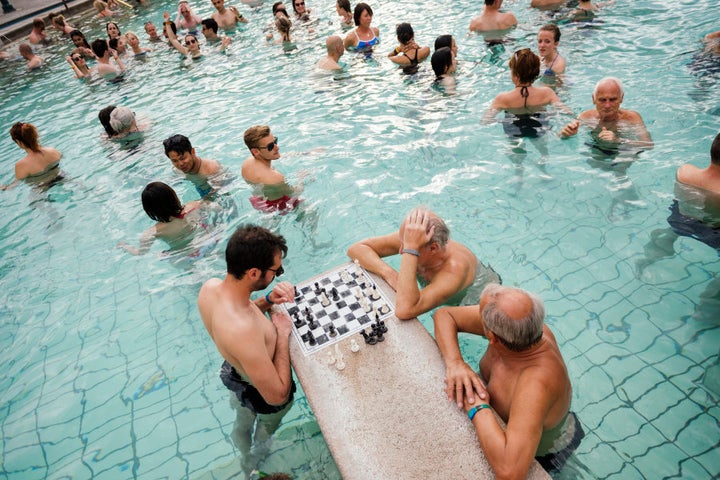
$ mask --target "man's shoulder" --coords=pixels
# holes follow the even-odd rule
[[[621,110],[622,119],[629,122],[634,123],[644,123],[642,117],[637,111],[629,110]]]
[[[596,109],[590,109],[582,112],[579,116],[579,118],[583,120],[598,119],[599,117],[598,113]]]

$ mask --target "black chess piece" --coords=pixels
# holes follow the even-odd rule
[[[368,334],[364,329],[360,332],[364,338],[365,342],[366,343],[372,345],[376,343],[377,343],[377,341],[374,335],[370,334]]]
[[[333,287],[331,292],[332,294],[332,299],[333,301],[337,301],[340,300],[339,292],[338,292],[337,288]]]
[[[379,320],[377,323],[379,328],[382,333],[386,333],[388,330],[388,329],[383,320]]]
[[[296,328],[299,328],[304,325],[305,322],[301,319],[299,317],[296,311],[293,315],[294,319],[294,324]]]
[[[297,286],[294,286],[294,297],[296,298],[300,297],[299,290],[298,292]]]
[[[376,341],[378,342],[380,342],[384,341],[384,338],[382,330],[379,327],[374,330]]]
[[[308,325],[311,330],[317,329],[319,325],[312,316],[309,319],[309,325]]]
[[[337,331],[334,325],[335,324],[330,323],[329,327],[329,331],[328,333],[330,337],[334,337],[337,335]]]
[[[304,312],[306,317],[310,317],[311,316],[311,312],[309,308],[309,307],[306,306]]]
[[[317,342],[314,336],[311,331],[307,333],[308,337],[308,342],[310,346],[315,346]]]
[[[317,295],[319,295],[321,291],[321,289],[318,282],[315,282],[314,284],[315,290],[314,288],[314,293]]]

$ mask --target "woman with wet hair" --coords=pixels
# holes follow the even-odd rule
[[[539,55],[541,59],[541,74],[545,77],[553,77],[564,72],[566,63],[563,57],[559,55],[557,48],[559,44],[561,33],[556,24],[546,24],[540,28],[537,38]]]
[[[359,51],[372,52],[373,47],[380,43],[379,34],[379,28],[371,26],[373,15],[372,8],[366,3],[358,3],[355,7],[353,15],[353,19],[356,26],[344,39],[344,45],[346,49],[352,49]]]
[[[52,147],[43,147],[38,140],[38,132],[35,126],[29,123],[17,122],[10,129],[11,139],[27,154],[15,164],[15,180],[7,186],[0,186],[0,189],[5,190],[14,186],[20,181],[45,184],[54,180],[59,176],[59,163],[62,153]]]
[[[396,28],[396,34],[400,45],[388,54],[389,59],[393,62],[403,67],[403,72],[407,74],[412,74],[417,73],[419,63],[426,59],[430,54],[430,49],[428,46],[420,47],[415,41],[413,27],[408,23],[399,23]]]
[[[117,23],[113,22],[108,22],[106,25],[106,31],[109,39],[112,39],[121,37],[122,35]]]
[[[511,79],[515,86],[512,90],[498,94],[493,101],[490,108],[483,118],[483,123],[490,123],[501,110],[506,112],[506,120],[502,122],[506,133],[511,136],[518,137],[536,137],[545,134],[547,121],[542,113],[548,105],[553,105],[567,113],[573,113],[560,100],[552,89],[545,86],[536,87],[532,84],[540,75],[540,58],[529,49],[525,48],[517,51],[512,55],[509,64],[511,75]]]
[[[452,75],[455,73],[456,65],[455,57],[450,47],[441,47],[434,52],[431,58],[431,65],[436,77],[436,84],[446,87],[451,87],[456,84]]]

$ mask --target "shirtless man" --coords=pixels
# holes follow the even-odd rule
[[[559,8],[563,6],[566,2],[566,0],[531,0],[530,7],[537,8],[541,10],[554,10]]]
[[[339,63],[339,59],[344,53],[344,48],[343,39],[339,36],[329,36],[326,40],[326,45],[327,55],[319,60],[317,64],[316,63],[317,68],[324,70],[340,70],[343,68]]]
[[[232,437],[243,456],[243,465],[248,471],[256,466],[250,458],[251,448],[261,446],[277,429],[283,417],[291,408],[295,386],[291,375],[289,340],[292,324],[288,315],[280,310],[273,310],[272,305],[294,301],[294,286],[288,282],[278,283],[269,293],[254,300],[250,298],[252,292],[264,290],[278,277],[284,274],[282,260],[287,252],[286,240],[262,227],[246,225],[235,230],[226,248],[227,273],[224,279],[214,278],[205,282],[198,295],[198,307],[205,326],[224,360],[220,375],[224,385],[234,393],[231,397],[231,404],[236,410],[237,416]],[[269,311],[272,322],[265,316]]]
[[[174,167],[182,173],[189,180],[194,184],[201,197],[204,197],[213,192],[213,188],[208,181],[208,179],[221,173],[223,169],[217,160],[205,159],[198,157],[188,138],[184,135],[176,134],[164,140],[163,143],[165,154],[171,161]]]
[[[483,290],[479,305],[441,308],[434,316],[435,336],[446,366],[446,391],[448,398],[466,411],[476,430],[480,445],[497,478],[525,478],[534,457],[548,470],[560,469],[584,436],[581,425],[570,409],[572,388],[566,367],[553,334],[544,323],[544,305],[538,297],[520,289],[491,284]],[[486,337],[489,343],[480,363],[480,376],[462,359],[457,336],[460,331]],[[505,431],[499,424],[491,408],[507,423]]]
[[[33,21],[33,29],[29,35],[28,40],[30,44],[45,44],[49,41],[46,38],[46,27],[44,22],[42,18],[35,18]]]
[[[217,11],[212,14],[212,18],[217,22],[219,28],[226,29],[234,28],[239,23],[246,23],[249,21],[241,14],[240,14],[237,8],[233,6],[226,8],[225,5],[225,0],[210,0]]]
[[[427,209],[416,208],[405,217],[398,232],[378,237],[367,238],[349,247],[347,254],[352,260],[358,260],[361,266],[371,272],[379,275],[397,292],[395,310],[396,317],[400,319],[411,319],[449,301],[454,296],[474,283],[478,261],[474,254],[465,246],[449,239],[449,230],[444,222],[435,214]],[[382,258],[397,254],[401,255],[399,272],[383,261]],[[427,284],[423,289],[418,288],[417,278]]]
[[[43,62],[43,58],[35,55],[30,45],[26,43],[21,43],[18,48],[20,54],[27,62],[26,66],[28,70],[33,70],[39,68]]]
[[[106,39],[97,39],[92,42],[91,47],[97,58],[97,70],[98,74],[107,80],[111,81],[117,79],[125,72],[125,66],[119,57],[116,51],[110,49]],[[110,60],[111,53],[116,65],[113,65]]]
[[[592,98],[596,108],[582,112],[577,119],[567,124],[559,133],[563,139],[577,134],[581,124],[585,124],[591,128],[593,137],[602,145],[610,147],[616,147],[622,144],[648,149],[653,148],[654,144],[639,113],[631,110],[624,110],[620,108],[624,95],[622,84],[617,78],[607,77],[598,82],[595,87]]]
[[[272,135],[269,126],[258,126],[249,127],[244,134],[244,142],[250,151],[250,155],[243,163],[241,169],[242,176],[247,182],[255,187],[254,193],[250,200],[252,204],[256,209],[266,212],[284,212],[294,209],[300,202],[298,195],[302,189],[302,184],[294,188],[288,185],[283,174],[273,168],[272,162],[280,158],[278,138]]]
[[[469,30],[475,32],[499,31],[508,29],[518,24],[517,20],[513,13],[501,13],[500,9],[504,0],[485,0],[485,6],[482,14],[471,21]]]
[[[202,33],[208,45],[220,43],[221,47],[229,45],[231,41],[230,37],[218,36],[218,25],[216,21],[212,18],[208,18],[203,20],[202,21]]]

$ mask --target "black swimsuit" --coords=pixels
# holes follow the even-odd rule
[[[295,382],[291,379],[292,383],[291,390],[288,400],[284,404],[277,406],[268,404],[256,388],[240,376],[233,366],[224,360],[220,373],[220,377],[223,383],[227,388],[235,393],[237,398],[243,406],[258,414],[271,414],[279,412],[292,402],[296,388]]]
[[[415,50],[415,55],[414,59],[409,59],[411,58],[407,55],[406,55],[408,59],[411,63],[403,68],[403,73],[410,75],[414,74],[418,72],[418,58],[419,50]]]

